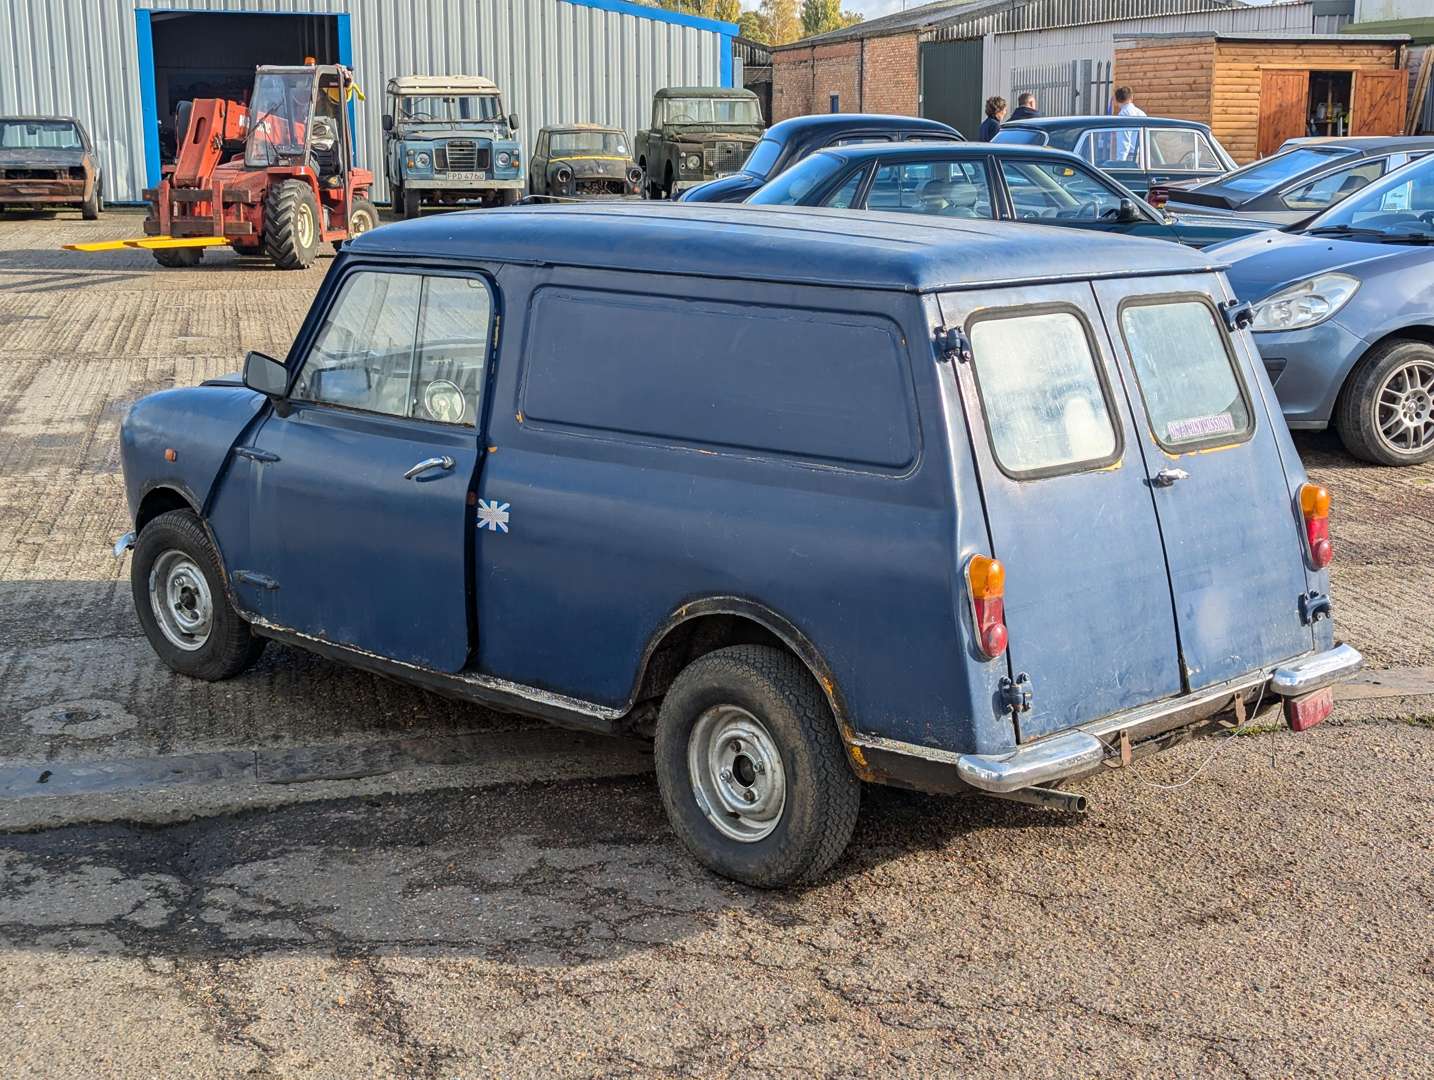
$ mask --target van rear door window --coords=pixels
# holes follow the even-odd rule
[[[1006,316],[975,318],[969,329],[976,380],[997,464],[1010,476],[1021,478],[1055,475],[1111,463],[1120,457],[1120,435],[1112,420],[1109,394],[1084,322],[1071,310],[1049,310]]]
[[[707,446],[839,464],[902,469],[916,461],[918,442],[911,371],[899,327],[885,318],[849,312],[722,302],[683,297],[552,286],[536,292],[527,321],[532,336],[526,354],[521,406],[526,422],[602,434],[607,437],[690,446]]]
[[[1152,429],[1157,441],[1170,450],[1186,450],[1205,445],[1243,441],[1252,433],[1252,415],[1245,390],[1237,375],[1227,341],[1210,304],[1197,298],[1128,301],[1121,309],[1120,323]]]

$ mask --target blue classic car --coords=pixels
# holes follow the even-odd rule
[[[780,174],[746,201],[752,205],[826,207],[853,210],[878,210],[961,219],[1005,219],[1168,240],[1201,247],[1271,226],[1244,219],[1171,214],[1150,206],[1132,192],[1070,153],[1025,145],[1007,146],[981,142],[954,144],[857,145],[820,151]]]
[[[1071,151],[1114,177],[1125,186],[1144,196],[1152,186],[1211,178],[1233,170],[1237,166],[1204,123],[1181,119],[1145,116],[1098,115],[1032,118],[1007,122],[996,135],[994,142],[1044,146]]]
[[[1160,749],[1216,719],[1250,717],[1278,699],[1297,730],[1329,714],[1332,682],[1359,665],[1359,653],[1335,642],[1330,617],[1328,495],[1306,481],[1248,335],[1227,329],[1229,291],[1206,257],[1174,245],[1048,229],[812,210],[638,204],[505,209],[378,228],[344,246],[285,361],[249,353],[242,376],[149,395],[122,423],[122,463],[133,526],[131,580],[139,620],[159,657],[177,672],[209,680],[239,675],[270,638],[437,691],[583,728],[652,735],[660,793],[677,836],[711,869],[768,887],[822,874],[851,838],[864,780],[1081,810],[1085,796],[1052,785]]]
[[[1254,304],[1254,336],[1290,427],[1321,430],[1333,424],[1348,450],[1361,459],[1387,465],[1410,465],[1434,459],[1434,228],[1434,157],[1425,157],[1374,182],[1296,230],[1261,233],[1212,249],[1213,256],[1230,263],[1229,279],[1239,298]]]
[[[818,150],[860,143],[896,143],[914,140],[951,142],[962,141],[963,136],[953,128],[934,120],[910,116],[837,113],[799,116],[780,122],[766,131],[737,173],[692,187],[682,194],[680,202],[741,202],[778,174]]]

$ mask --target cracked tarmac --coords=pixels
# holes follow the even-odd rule
[[[61,241],[136,233],[137,214],[108,214],[94,227],[69,216],[0,218],[0,763],[40,763],[56,775],[93,763],[242,752],[326,761],[338,746],[381,759],[391,744],[462,743],[473,756],[370,777],[272,785],[241,779],[154,790],[0,800],[0,1048],[7,1076],[837,1076],[953,1074],[1266,1077],[1430,1075],[1434,1032],[1434,697],[1423,694],[1434,658],[1426,599],[1434,590],[1434,467],[1394,471],[1353,464],[1329,439],[1301,438],[1306,463],[1335,496],[1334,594],[1338,629],[1388,674],[1317,730],[1187,743],[1126,773],[1110,770],[1081,783],[1094,808],[1084,820],[1015,804],[870,791],[848,858],[810,888],[764,894],[717,879],[693,864],[668,832],[641,743],[596,739],[444,700],[276,646],[244,677],[218,686],[182,681],[157,664],[134,623],[125,573],[106,548],[125,525],[114,438],[126,403],[151,390],[233,370],[246,347],[282,355],[326,266],[290,275],[212,252],[198,271],[161,271],[140,251],[89,257],[53,250]]]

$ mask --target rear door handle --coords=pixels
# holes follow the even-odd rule
[[[1178,481],[1188,479],[1190,474],[1183,469],[1175,468],[1167,468],[1159,471],[1152,480],[1157,487],[1171,487]]]
[[[438,469],[451,472],[455,465],[454,459],[446,455],[439,457],[432,457],[419,462],[408,469],[404,474],[404,478],[412,480],[431,470]]]

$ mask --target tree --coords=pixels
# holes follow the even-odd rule
[[[803,0],[801,11],[801,28],[803,36],[811,36],[842,28],[862,21],[863,16],[859,13],[842,11],[840,0]]]
[[[714,17],[722,21],[733,23],[739,23],[742,12],[740,0],[717,0]]]
[[[765,44],[771,44],[771,28],[765,16],[759,11],[742,11],[738,20],[741,36]]]
[[[802,34],[801,21],[799,17],[797,0],[761,0],[760,11],[765,18],[769,28],[769,42],[773,45],[782,45],[797,40]]]

